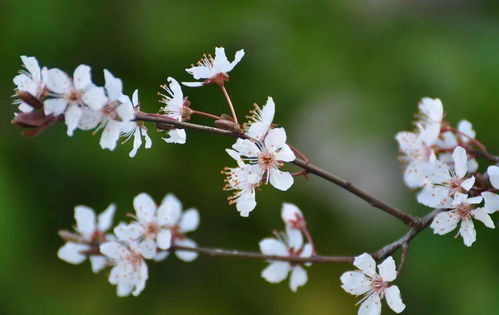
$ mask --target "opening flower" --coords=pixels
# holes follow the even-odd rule
[[[134,157],[142,144],[142,137],[144,137],[145,143],[144,148],[148,149],[152,147],[152,143],[151,139],[148,134],[148,130],[144,123],[140,121],[130,121],[124,125],[121,131],[121,135],[126,137],[125,143],[132,135],[134,138],[133,145],[132,149],[129,154],[129,157]],[[139,99],[138,90],[134,90],[131,101],[130,97],[125,95],[120,98],[120,102],[129,107],[133,108],[134,112],[140,111],[140,104]]]
[[[186,101],[184,98],[183,93],[181,87],[175,79],[169,76],[167,79],[170,85],[164,85],[160,86],[166,91],[166,94],[160,94],[163,98],[159,101],[166,105],[160,110],[166,113],[168,117],[181,122],[185,115]],[[162,138],[165,142],[170,143],[184,144],[186,141],[186,133],[184,129],[176,128],[168,131],[168,138]]]
[[[385,296],[388,305],[394,312],[401,313],[406,307],[401,298],[398,286],[389,284],[397,278],[397,273],[394,259],[391,256],[385,259],[382,263],[378,265],[378,273],[376,273],[376,262],[369,254],[365,253],[355,258],[353,264],[359,270],[344,272],[340,279],[342,283],[341,287],[348,293],[356,296],[365,295],[357,304],[361,303],[358,313],[360,315],[377,315],[381,314],[381,301]]]
[[[21,56],[21,59],[26,70],[21,70],[19,75],[14,77],[13,81],[16,86],[16,90],[19,91],[27,92],[37,99],[41,97],[46,93],[45,87],[45,83],[42,77],[46,76],[47,68],[40,69],[37,59],[35,57]],[[16,104],[19,104],[18,109],[22,112],[31,112],[33,109],[33,107],[20,99],[15,101]]]
[[[427,97],[423,98],[419,104],[419,114],[418,112],[419,119],[417,125],[420,130],[420,135],[421,139],[425,144],[430,145],[434,144],[437,140],[440,134],[442,120],[443,118],[443,107],[442,103],[440,99],[432,99]]]
[[[240,62],[244,55],[244,50],[242,49],[236,52],[234,60],[230,63],[227,58],[223,47],[215,47],[215,55],[214,59],[211,55],[203,55],[202,59],[198,61],[196,66],[192,65],[193,66],[185,70],[195,78],[197,80],[205,79],[201,82],[181,82],[185,85],[191,87],[197,87],[213,83],[221,85],[229,79],[228,73]]]
[[[256,206],[256,188],[260,185],[261,177],[258,172],[253,171],[253,166],[242,163],[241,167],[233,168],[225,168],[223,172],[226,176],[224,190],[230,191],[234,191],[233,195],[228,197],[229,204],[236,204],[236,208],[240,215],[244,217],[250,216],[249,214]],[[227,149],[226,152],[236,152],[232,150]]]

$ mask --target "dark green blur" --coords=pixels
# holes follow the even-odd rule
[[[231,60],[236,49],[244,48],[247,54],[233,72],[227,86],[242,120],[254,101],[262,105],[270,94],[277,104],[276,121],[287,129],[289,141],[302,149],[313,161],[417,216],[431,210],[416,203],[415,194],[403,187],[394,134],[409,129],[418,100],[424,96],[441,97],[450,123],[465,118],[473,122],[479,138],[492,152],[499,153],[499,6],[497,1],[393,1],[389,0],[251,1],[134,1],[4,0],[0,2],[0,152],[0,314],[357,314],[356,299],[341,290],[339,278],[351,265],[316,265],[309,269],[309,283],[293,294],[286,283],[268,284],[259,276],[266,263],[225,258],[215,259],[204,256],[189,265],[172,257],[159,264],[150,263],[150,279],[140,297],[118,298],[105,273],[93,274],[88,263],[76,266],[58,260],[55,253],[62,244],[56,231],[73,226],[73,206],[83,203],[101,212],[112,201],[119,206],[115,221],[125,220],[135,195],[145,191],[159,201],[167,192],[174,192],[187,207],[196,206],[201,212],[201,227],[191,236],[202,245],[257,250],[258,241],[281,227],[280,206],[283,201],[295,202],[304,212],[321,254],[344,255],[374,250],[405,233],[406,228],[395,219],[355,199],[342,190],[318,178],[301,179],[286,193],[267,187],[257,195],[258,206],[249,218],[242,218],[226,203],[221,168],[235,164],[223,151],[234,140],[188,131],[188,145],[165,144],[153,130],[153,149],[140,151],[133,160],[128,157],[131,141],[112,152],[100,150],[97,136],[78,130],[73,138],[68,138],[62,123],[33,139],[21,138],[19,129],[9,123],[15,107],[11,105],[12,79],[20,67],[22,54],[37,56],[42,65],[64,69],[71,73],[80,62],[92,66],[96,83],[103,84],[102,69],[107,68],[123,80],[128,95],[138,87],[144,110],[153,112],[159,109],[157,91],[170,75],[181,81],[191,79],[184,69],[217,46],[225,46]],[[429,229],[412,241],[406,267],[397,282],[407,307],[405,314],[497,314],[499,307],[499,274],[498,233],[477,223],[477,242],[469,249],[453,233],[435,237]],[[216,113],[228,112],[221,94],[214,86],[184,90],[196,109]],[[203,117],[194,122],[209,123]]]

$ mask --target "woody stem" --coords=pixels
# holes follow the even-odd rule
[[[229,95],[226,89],[224,84],[222,83],[223,84],[219,84],[219,86],[223,93],[226,99],[231,112],[233,118],[235,123],[238,124],[237,116],[233,105]]]

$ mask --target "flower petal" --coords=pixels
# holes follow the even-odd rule
[[[166,137],[162,138],[165,142],[170,143],[181,144],[185,144],[186,142],[186,133],[184,129],[173,129],[168,131],[168,136],[170,137]]]
[[[296,221],[302,218],[303,218],[303,214],[299,208],[295,205],[290,203],[283,203],[283,204],[281,212],[281,217],[284,222],[287,226],[291,224],[291,222]]]
[[[83,262],[86,258],[86,257],[88,257],[80,252],[90,249],[88,245],[81,244],[70,242],[68,242],[59,249],[57,254],[60,259],[66,262],[73,264],[79,264]]]
[[[475,178],[473,175],[472,177],[465,180],[461,183],[461,187],[465,190],[467,191],[471,189],[473,186],[475,182]]]
[[[296,158],[295,154],[287,144],[286,144],[282,146],[278,153],[277,153],[275,158],[279,161],[290,162],[294,161]]]
[[[380,315],[381,313],[381,303],[379,295],[376,293],[372,293],[361,305],[358,312],[358,315]]]
[[[454,161],[454,166],[456,174],[459,178],[461,178],[465,176],[468,170],[467,159],[467,154],[465,149],[460,146],[459,146],[454,149],[452,156]]]
[[[117,142],[120,136],[122,122],[114,121],[115,120],[111,120],[107,122],[105,127],[101,135],[101,137],[99,143],[102,149],[108,149],[112,151],[116,148]]]
[[[484,192],[481,194],[485,201],[485,210],[489,213],[493,213],[499,210],[499,194],[497,194],[490,192]]]
[[[405,308],[406,307],[401,298],[400,290],[399,290],[398,286],[394,285],[393,285],[385,289],[385,295],[388,306],[395,312],[397,313],[401,313]]]
[[[121,79],[114,77],[114,76],[111,72],[104,68],[105,88],[110,101],[115,101],[119,99],[122,95],[123,84]]]
[[[456,212],[457,211],[445,211],[447,212],[442,212],[437,215],[433,220],[430,226],[433,230],[435,234],[442,235],[448,233],[456,228],[458,223],[460,219]]]
[[[98,215],[97,222],[98,228],[99,230],[104,232],[108,230],[109,230],[112,225],[114,214],[116,209],[116,205],[114,204],[110,204],[103,212]]]
[[[395,262],[392,256],[386,258],[382,263],[378,265],[379,274],[385,282],[390,282],[396,279],[397,275],[397,272]]]
[[[301,249],[303,245],[303,236],[301,231],[297,229],[292,228],[288,226],[286,226],[286,232],[287,244],[289,248],[293,248],[297,250]]]
[[[279,190],[284,191],[288,190],[293,184],[294,182],[293,176],[288,172],[283,172],[276,168],[275,168],[270,171],[270,182],[272,186]]]
[[[370,280],[364,273],[356,271],[349,271],[344,273],[343,273],[340,279],[342,283],[341,287],[348,293],[354,295],[360,295],[368,292],[371,288],[370,284],[371,282]]]
[[[108,100],[105,94],[105,92],[104,88],[100,87],[92,87],[87,90],[86,90],[82,96],[82,102],[94,110],[101,110],[103,106],[107,103]]]
[[[91,78],[91,68],[87,65],[79,65],[75,70],[73,74],[73,81],[74,87],[78,90],[83,90],[92,85]]]
[[[85,206],[76,206],[74,215],[77,226],[76,228],[78,232],[84,236],[88,240],[93,232],[97,229],[96,223],[96,219],[94,211],[90,208]]]
[[[275,128],[270,130],[264,140],[266,148],[267,148],[268,152],[276,152],[280,150],[286,143],[287,138],[286,134],[285,129],[281,127],[282,128]],[[286,155],[285,153],[284,156]]]
[[[499,166],[489,166],[487,170],[487,173],[489,177],[489,179],[491,183],[494,188],[499,189]]]
[[[476,238],[476,231],[473,224],[472,220],[468,218],[469,219],[463,219],[461,222],[461,226],[459,232],[459,233],[462,237],[465,245],[469,247],[475,242]]]
[[[106,267],[108,263],[108,261],[105,257],[98,255],[93,255],[91,256],[90,257],[91,267],[93,272],[96,273],[97,273]]]
[[[133,202],[136,213],[139,221],[144,222],[150,222],[154,220],[156,212],[157,207],[153,199],[149,195],[145,193],[141,193],[135,197]]]
[[[374,260],[369,254],[365,253],[364,253],[356,257],[355,258],[353,264],[356,267],[367,275],[371,277],[375,276],[376,274],[376,264]]]
[[[171,247],[172,239],[172,234],[170,230],[168,229],[163,229],[158,233],[157,237],[157,241],[159,248],[165,250],[170,248]]]
[[[142,256],[146,259],[152,259],[156,254],[157,250],[157,246],[155,241],[150,239],[146,239],[144,240],[138,244],[138,248],[137,249]]]
[[[179,223],[179,232],[182,233],[187,233],[196,230],[199,225],[200,219],[199,213],[197,209],[192,208],[185,211],[182,216]]]
[[[63,114],[68,104],[66,100],[62,98],[49,98],[44,101],[44,111],[45,115],[52,115],[57,116]]]
[[[182,211],[182,205],[178,198],[177,198],[172,194],[167,194],[162,201],[158,209],[158,215],[157,213],[158,221],[159,225],[167,225],[171,227],[177,225],[181,219]]]
[[[288,273],[290,270],[290,264],[287,262],[283,262],[279,261],[277,262],[272,262],[262,271],[261,276],[262,277],[267,281],[271,283],[277,283],[282,281],[287,277]]]
[[[59,69],[55,68],[53,69],[49,69],[46,74],[45,78],[45,82],[48,89],[52,92],[63,95],[70,93],[72,87],[72,83],[70,79],[66,73]]]
[[[494,222],[492,220],[490,216],[485,210],[484,208],[478,208],[474,210],[471,213],[474,218],[475,219],[481,221],[486,227],[491,228],[495,228]]]
[[[180,260],[181,260],[185,262],[190,262],[194,260],[198,257],[198,253],[193,251],[177,250],[176,249],[175,254]],[[186,238],[184,239],[175,241],[175,245],[189,247],[195,248],[198,245],[193,240]]]
[[[308,279],[307,273],[305,269],[302,267],[298,265],[298,266],[293,267],[291,271],[290,282],[290,287],[291,291],[296,292],[298,288],[299,287],[305,285]]]
[[[276,256],[288,256],[289,252],[287,246],[282,242],[274,238],[265,238],[259,242],[260,251],[265,255]]]
[[[124,246],[117,242],[111,241],[113,242],[107,242],[100,245],[100,252],[104,255],[118,262],[120,261],[124,261],[129,253],[130,253],[128,249]]]

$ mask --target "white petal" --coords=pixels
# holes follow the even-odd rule
[[[285,129],[281,127],[282,128],[275,128],[270,130],[264,140],[266,148],[267,148],[268,152],[275,152],[281,149],[286,143],[287,138],[286,134]]]
[[[489,166],[487,170],[487,173],[489,177],[489,179],[491,183],[494,188],[499,189],[499,166]]]
[[[79,108],[82,110],[82,114],[78,122],[78,128],[84,130],[90,130],[96,128],[103,118],[103,116],[101,112],[92,110],[86,107],[81,107],[83,108]]]
[[[130,253],[128,249],[119,243],[114,241],[112,242],[107,242],[100,245],[100,252],[104,255],[116,261],[121,261],[125,260],[128,254]]]
[[[404,181],[409,188],[418,188],[423,186],[425,182],[425,171],[424,173],[425,168],[424,165],[426,164],[417,161],[413,161],[409,163],[404,172]]]
[[[215,50],[214,66],[214,70],[222,73],[230,71],[229,66],[231,65],[230,64],[226,56],[225,51],[223,47],[216,47]]]
[[[353,264],[356,267],[367,275],[371,277],[375,276],[376,274],[376,264],[374,260],[369,254],[365,253],[364,253],[356,257],[355,258]]]
[[[170,143],[181,144],[185,144],[186,142],[186,133],[184,129],[173,129],[168,131],[168,136],[170,136],[166,138],[162,138],[165,142]]]
[[[486,227],[491,228],[495,228],[494,222],[492,220],[489,214],[482,208],[477,208],[471,212],[472,216],[477,220],[481,221]]]
[[[232,70],[240,61],[243,57],[245,53],[243,49],[240,50],[235,53],[235,58],[226,69],[225,73],[226,72],[228,72]]]
[[[87,65],[79,65],[75,70],[73,74],[73,81],[74,87],[78,90],[84,90],[91,85],[92,85],[91,78],[91,68]]]
[[[481,194],[485,201],[485,210],[489,213],[493,213],[499,210],[499,194],[497,194],[490,192],[484,192]]]
[[[108,262],[106,258],[102,256],[92,255],[94,256],[90,256],[91,267],[93,272],[96,273],[97,273],[103,269],[107,266]]]
[[[154,219],[156,212],[157,207],[153,199],[149,195],[145,193],[141,193],[135,197],[133,202],[134,206],[138,219],[142,222],[150,222]]]
[[[68,104],[66,100],[62,98],[49,98],[44,101],[44,112],[48,117],[48,115],[52,115],[57,116],[63,114]]]
[[[301,231],[290,227],[286,225],[286,231],[287,241],[288,247],[293,248],[297,250],[301,249],[303,244],[303,236]]]
[[[204,83],[202,82],[182,82],[183,85],[190,87],[200,87],[204,85]]]
[[[132,103],[134,107],[138,105],[139,105],[139,92],[137,88],[136,91],[135,89],[132,95]]]
[[[81,234],[88,240],[93,232],[97,229],[96,223],[96,219],[94,211],[90,208],[85,206],[76,206],[74,215],[77,226],[77,231]]]
[[[135,289],[132,293],[133,296],[137,296],[142,292],[145,287],[146,281],[148,277],[148,271],[147,264],[143,261],[140,266],[138,277],[135,284]]]
[[[247,133],[250,137],[259,141],[266,135],[271,126],[274,117],[275,111],[275,104],[272,98],[268,97],[267,101],[261,110],[260,116],[258,121],[254,122],[248,129]]]
[[[449,195],[450,191],[449,191],[448,187],[440,186],[426,185],[420,192],[417,196],[417,201],[429,207],[440,208],[450,208],[453,200]]]
[[[80,244],[69,242],[68,242],[59,249],[57,254],[60,259],[73,264],[79,264],[83,262],[86,258],[87,256],[81,253],[81,252],[89,249],[89,245]]]
[[[32,77],[36,79],[40,79],[41,75],[40,71],[40,67],[36,58],[35,57],[27,56],[23,56],[25,55],[21,56],[21,59],[24,65],[29,72],[32,76]]]
[[[461,183],[461,187],[465,190],[467,191],[471,189],[473,186],[475,182],[475,178],[473,175],[472,177],[465,180]]]
[[[175,255],[181,260],[185,262],[190,262],[194,260],[198,257],[198,253],[193,251],[175,250]],[[197,245],[193,240],[186,238],[184,239],[175,241],[175,245],[194,248],[198,246]]]
[[[277,283],[283,281],[287,276],[290,269],[290,264],[287,262],[282,262],[278,261],[280,262],[273,262],[271,263],[262,271],[261,276],[267,281],[271,283]]]
[[[250,192],[248,193],[243,194],[237,199],[236,204],[236,208],[242,217],[248,217],[250,212],[254,210],[257,204],[255,198],[255,194],[254,192]]]
[[[277,154],[276,156],[276,160],[281,161],[287,162],[291,162],[295,160],[296,158],[295,154],[294,153],[288,145],[283,145]]]
[[[454,161],[454,165],[456,174],[459,178],[461,178],[465,176],[468,170],[467,167],[467,154],[465,149],[459,146],[454,149],[452,156]]]
[[[305,269],[302,267],[298,265],[298,266],[293,267],[291,271],[290,282],[290,288],[293,292],[297,292],[298,287],[305,285],[308,279],[307,273]]]
[[[151,259],[156,255],[157,247],[156,242],[150,239],[146,239],[139,243],[138,248],[137,248],[140,254],[146,259]]]
[[[281,217],[285,224],[288,225],[293,221],[297,221],[298,219],[303,218],[303,215],[301,211],[296,205],[289,203],[283,203],[282,209],[281,212]]]
[[[69,77],[64,72],[59,69],[54,68],[47,71],[45,81],[47,87],[50,91],[58,94],[65,95],[71,92],[72,87],[72,83]]]
[[[376,293],[372,293],[361,305],[358,312],[358,315],[377,315],[381,314],[381,303],[379,295]]]
[[[161,251],[156,254],[156,256],[152,259],[156,262],[158,262],[162,261],[168,257],[169,253],[168,251]]]
[[[133,285],[129,283],[118,283],[117,288],[117,296],[120,297],[125,297],[129,295],[130,295],[133,290]]]
[[[172,194],[167,194],[163,199],[158,209],[158,213],[157,215],[159,224],[162,225],[174,226],[178,224],[181,218],[182,210],[182,205],[178,198]]]
[[[311,257],[313,252],[312,247],[310,243],[306,243],[303,247],[301,252],[300,257],[305,257],[303,258]]]
[[[451,149],[456,147],[457,145],[457,139],[455,135],[450,131],[448,131],[443,133],[439,136],[443,139],[438,139],[436,143],[435,143],[439,148],[446,149]]]
[[[397,313],[401,313],[405,308],[406,307],[401,298],[400,292],[399,288],[395,285],[393,285],[385,289],[385,295],[387,303],[392,310]]]
[[[479,166],[479,165],[476,159],[472,158],[470,159],[468,159],[468,172],[470,173],[474,173],[478,170]]]
[[[108,149],[112,151],[116,148],[117,142],[120,136],[121,126],[122,123],[117,121],[116,121],[111,120],[107,122],[105,127],[101,135],[101,137],[99,143],[102,149]]]
[[[465,200],[464,203],[469,204],[478,204],[482,202],[483,198],[482,196],[474,196],[476,197],[472,197]]]
[[[348,293],[354,295],[360,295],[368,292],[371,288],[370,284],[371,282],[364,273],[356,271],[350,271],[343,273],[340,279],[342,283],[341,287]]]
[[[460,219],[460,218],[455,211],[445,211],[447,212],[442,212],[437,215],[433,220],[430,226],[433,230],[435,234],[443,235],[455,229]]]
[[[128,224],[122,223],[118,224],[114,229],[114,232],[118,239],[129,242],[133,240],[135,240],[141,237],[144,231],[144,229],[139,223],[135,222]]]
[[[253,142],[247,139],[242,139],[238,138],[235,144],[232,145],[232,148],[237,151],[242,155],[249,157],[257,157],[260,152],[260,151],[256,144]]]
[[[190,74],[193,75],[194,79],[198,80],[201,79],[207,79],[211,77],[213,73],[211,69],[207,67],[203,66],[195,66],[184,70]],[[201,82],[182,82],[182,84],[183,84],[190,87],[196,87],[201,86],[204,84]]]
[[[196,230],[199,225],[200,219],[199,213],[197,209],[192,208],[185,211],[182,216],[178,225],[179,225],[179,232],[182,233],[187,233]]]
[[[382,263],[378,265],[379,274],[385,282],[390,282],[396,279],[397,275],[397,272],[395,263],[394,259],[390,256],[391,257],[386,258]]]
[[[172,234],[170,230],[168,229],[163,229],[158,233],[157,237],[157,241],[159,248],[165,250],[170,248],[171,246],[172,238]]]
[[[267,238],[262,240],[261,240],[259,244],[260,250],[264,255],[277,256],[288,256],[289,252],[287,246],[282,242],[274,238]]]
[[[119,99],[122,95],[122,83],[121,79],[114,77],[114,75],[106,69],[104,69],[105,87],[108,96],[110,101],[114,101]]]
[[[82,96],[82,99],[83,103],[90,107],[91,109],[96,110],[100,110],[106,104],[108,100],[105,94],[105,92],[104,88],[100,87],[92,87],[87,90],[86,90]]]
[[[270,171],[270,182],[272,186],[279,190],[284,191],[288,190],[293,184],[294,183],[294,179],[292,175],[288,172],[283,172],[276,168],[275,168]]]
[[[469,141],[469,137],[473,138],[477,137],[476,136],[476,132],[473,129],[472,125],[469,121],[465,120],[461,120],[458,124],[458,128],[457,129],[462,133],[468,136],[468,137],[462,137],[462,139],[464,142],[468,142]]]
[[[469,247],[470,246],[475,242],[476,238],[476,231],[474,227],[473,223],[471,219],[464,219],[461,221],[461,225],[459,233],[462,237],[465,245]]]
[[[64,115],[65,119],[65,123],[67,127],[67,134],[68,136],[72,136],[74,132],[74,131],[78,126],[80,118],[81,117],[83,112],[82,111],[80,107],[76,104],[71,104],[66,110]]]
[[[99,230],[104,232],[108,230],[109,230],[112,225],[114,214],[116,209],[116,205],[114,204],[110,204],[103,212],[98,215],[98,219],[97,220],[98,224],[98,228]]]
[[[129,154],[129,158],[130,156],[131,158],[135,156],[138,150],[142,144],[141,134],[140,129],[141,128],[137,127],[136,128],[133,135],[134,136],[133,147]]]

